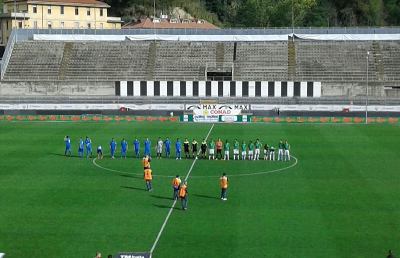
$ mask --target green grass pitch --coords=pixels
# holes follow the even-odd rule
[[[280,138],[288,139],[291,145],[291,152],[299,161],[294,167],[273,173],[245,176],[236,175],[278,170],[294,164],[294,160],[289,163],[261,161],[217,161],[199,160],[195,163],[188,179],[189,201],[187,211],[182,211],[178,202],[154,251],[152,257],[383,257],[389,248],[400,253],[400,164],[399,153],[400,139],[398,126],[382,125],[316,125],[216,124],[210,134],[211,138],[256,140],[276,144]],[[146,192],[142,177],[135,175],[143,172],[140,161],[133,158],[132,142],[135,137],[150,137],[154,146],[157,138],[169,136],[173,142],[178,137],[196,138],[200,142],[210,130],[211,124],[190,124],[151,122],[135,123],[95,123],[1,122],[0,130],[0,252],[5,252],[8,258],[33,257],[93,257],[98,250],[105,256],[123,251],[150,251],[172,204],[171,178],[164,176],[179,174],[184,179],[194,160],[153,159],[152,166],[155,177],[153,182],[154,192]],[[92,138],[94,150],[99,143],[108,151],[108,144],[112,136],[120,143],[122,136],[129,140],[129,158],[112,160],[107,156],[96,164],[114,171],[102,169],[94,165],[91,159],[67,158],[63,156],[65,135],[71,135],[74,155],[76,155],[78,137],[87,135]],[[220,193],[218,178],[223,171],[229,175],[228,201],[224,202],[218,198]]]

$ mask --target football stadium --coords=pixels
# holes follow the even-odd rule
[[[398,155],[400,115],[400,27],[340,28],[253,28],[171,29],[167,28],[115,29],[17,28],[10,29],[1,64],[0,99],[0,257],[11,258],[27,257],[155,257],[389,257],[400,250],[400,180]],[[26,16],[16,11],[10,16],[25,22]]]

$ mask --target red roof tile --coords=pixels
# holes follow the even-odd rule
[[[164,19],[159,22],[152,23],[154,22],[149,18],[148,18],[136,23],[132,22],[127,24],[122,27],[124,29],[218,29],[218,27],[206,21],[203,20],[202,19],[200,23],[199,20],[185,20],[187,22],[183,22],[184,20],[179,20],[177,19],[178,22],[174,23],[169,20],[165,19]]]

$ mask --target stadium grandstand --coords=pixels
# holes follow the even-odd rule
[[[371,104],[397,104],[400,96],[400,29],[396,28],[332,29],[233,29],[197,30],[159,29],[105,30],[41,30],[19,29],[12,32],[2,60],[0,95],[3,103],[22,102],[63,102],[107,102],[146,103],[150,100],[159,103],[184,103],[209,99],[225,102],[305,104],[344,103],[364,103],[368,94]]]
[[[399,249],[400,203],[398,192],[400,179],[398,154],[400,117],[400,28],[216,29],[95,29],[13,29],[1,60],[0,87],[0,197],[2,207],[0,211],[0,258],[31,257],[50,258],[91,257],[100,258],[227,257],[231,258],[254,257],[385,257],[384,253]]]

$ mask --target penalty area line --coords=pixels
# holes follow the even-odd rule
[[[153,244],[150,250],[150,257],[152,257],[152,255],[165,228],[176,204],[177,200],[174,200],[174,201],[163,223],[159,232],[158,233],[154,243]],[[197,159],[194,159],[190,168],[184,180],[185,181],[187,181],[192,171],[194,166],[196,163]],[[211,133],[214,127],[214,125],[213,123],[207,134],[205,139],[207,142],[207,140]]]

